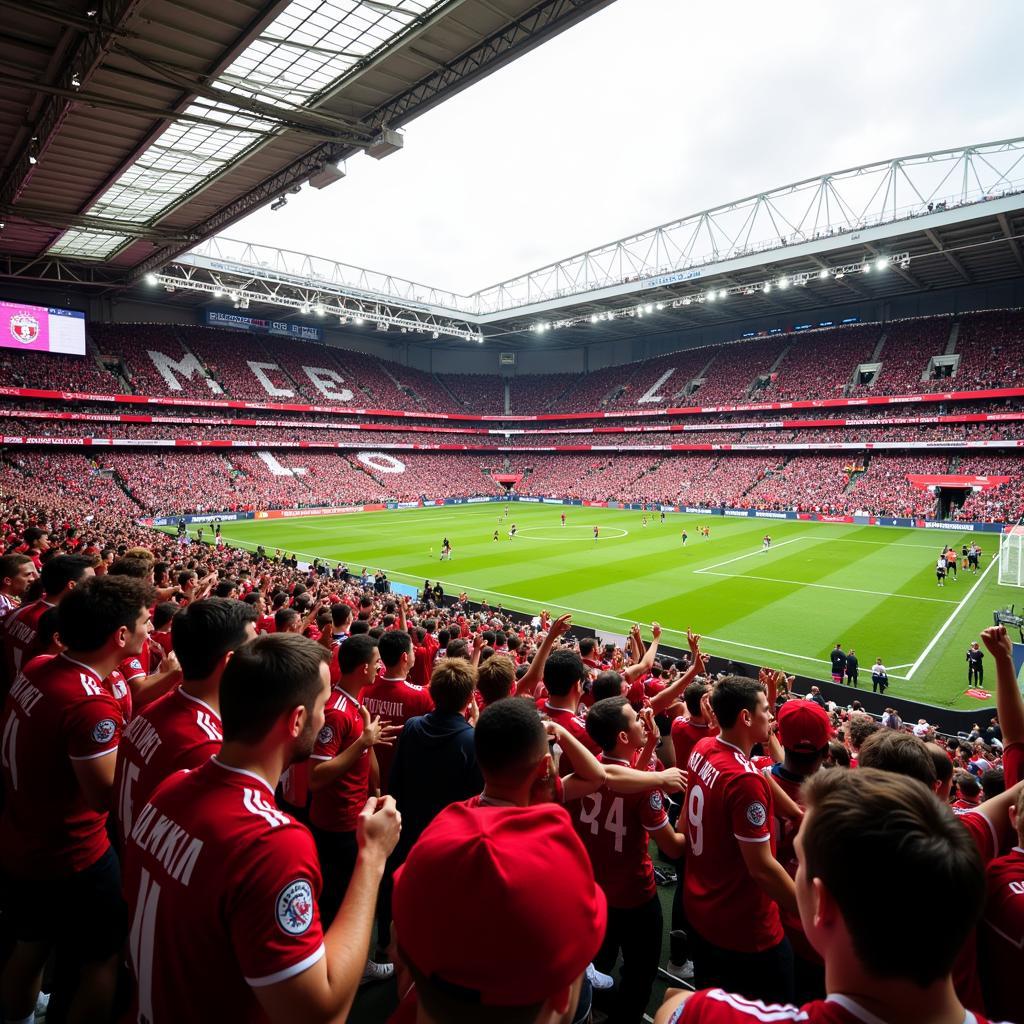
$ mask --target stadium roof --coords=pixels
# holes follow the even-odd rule
[[[228,296],[259,315],[290,313],[331,315],[470,340],[496,335],[513,348],[543,334],[545,344],[571,346],[629,336],[656,331],[695,327],[830,307],[851,300],[868,300],[1013,278],[1024,273],[1024,138],[891,159],[821,175],[706,210],[574,256],[472,294],[459,294],[324,258],[222,238],[207,240],[151,278],[193,303],[195,291]]]
[[[74,2],[0,0],[5,19],[0,35],[0,209],[0,276],[82,283],[126,284],[320,173],[362,149],[382,155],[401,141],[389,134],[444,99],[613,1],[607,0],[220,0],[212,5],[175,0],[78,0]]]

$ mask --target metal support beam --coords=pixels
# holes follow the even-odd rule
[[[938,252],[941,253],[958,274],[968,283],[973,283],[973,279],[955,254],[945,249],[944,245],[936,233],[929,228],[924,231],[925,236],[932,242]]]
[[[1019,242],[1010,228],[1008,221],[1005,214],[1001,213],[997,215],[997,221],[1008,243],[1012,255],[1019,268],[1024,270],[1024,263]]]
[[[194,244],[198,237],[186,232],[171,230],[108,218],[85,215],[69,214],[63,211],[20,204],[15,206],[0,205],[0,216],[11,221],[25,221],[59,229],[76,228],[89,231],[123,236],[165,244],[181,243]]]
[[[105,17],[96,23],[85,19],[84,33],[62,66],[57,82],[66,92],[60,95],[52,93],[33,122],[13,144],[6,174],[0,182],[0,203],[15,203],[27,185],[36,165],[29,161],[30,152],[38,158],[44,154],[59,130],[77,96],[71,82],[76,73],[82,88],[86,86],[105,56],[115,38],[124,34],[123,26],[143,0],[97,0],[97,7]],[[72,15],[37,0],[32,6],[32,13],[66,24]],[[26,5],[3,0],[2,6],[17,8],[23,16]]]

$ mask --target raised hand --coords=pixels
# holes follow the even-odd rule
[[[985,647],[993,657],[1005,657],[1012,658],[1012,643],[1004,625],[999,625],[986,628],[981,632],[980,637]]]

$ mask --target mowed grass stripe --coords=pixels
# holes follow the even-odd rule
[[[577,609],[576,621],[622,634],[632,621],[658,621],[673,631],[668,640],[681,645],[687,625],[716,640],[706,643],[711,652],[826,677],[827,653],[836,638],[859,649],[863,667],[879,652],[891,664],[913,664],[955,605],[906,599],[913,596],[959,600],[971,584],[935,588],[933,565],[944,541],[960,547],[962,535],[832,524],[669,514],[663,527],[652,513],[644,530],[639,512],[564,506],[571,529],[561,532],[559,516],[564,507],[512,503],[508,520],[498,504],[469,506],[222,524],[226,539],[257,545],[346,561],[353,570],[382,567],[403,583],[442,578],[449,593],[459,588],[524,611]],[[960,646],[990,622],[991,608],[1014,601],[1020,594],[994,586],[994,572],[932,651],[911,682],[893,692],[959,706],[980,707],[963,695]],[[722,569],[736,575],[719,577],[693,571],[740,555],[750,555]],[[513,520],[523,530],[537,529],[548,539],[506,538]],[[455,556],[451,563],[437,561],[443,536],[451,538]],[[765,532],[773,536],[775,550],[762,557],[759,544]],[[851,592],[858,588],[901,595],[893,598]],[[712,540],[701,540],[696,528],[711,525]],[[597,522],[602,538],[594,545],[588,531]],[[996,538],[981,538],[982,545],[994,551]],[[842,588],[835,591],[812,588],[807,582]],[[679,535],[685,526],[690,538],[684,550]],[[630,531],[625,538],[610,537],[616,528]],[[784,653],[761,658],[758,648]],[[757,580],[753,576],[773,577],[786,583]],[[497,527],[501,541],[490,540]]]

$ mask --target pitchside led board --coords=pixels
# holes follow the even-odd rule
[[[81,356],[85,356],[85,313],[55,308],[41,307],[19,303],[0,301],[0,347]]]

